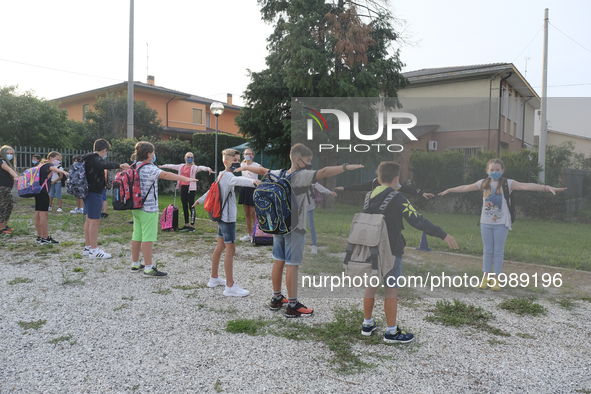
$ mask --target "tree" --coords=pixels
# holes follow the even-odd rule
[[[127,134],[127,92],[120,94],[109,93],[104,97],[98,97],[94,106],[95,111],[89,111],[85,113],[87,127],[90,139],[93,140],[100,138],[110,139],[119,138],[125,138]],[[161,121],[156,110],[149,107],[147,102],[143,101],[134,101],[134,136],[138,138],[143,136],[148,137],[160,136],[163,131]]]

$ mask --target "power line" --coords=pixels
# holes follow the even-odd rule
[[[98,78],[111,80],[118,81],[122,81],[124,80],[94,75],[71,71],[67,70],[63,70],[49,67],[36,65],[27,63],[10,60],[6,59],[1,59],[0,57],[0,61],[3,61],[18,64],[39,68],[55,71],[73,74],[93,77]]]
[[[538,35],[543,28],[543,25],[542,25],[535,35],[525,48],[522,51],[511,63],[514,63],[527,49],[532,43]]]
[[[589,52],[591,52],[591,50],[587,48],[570,37],[563,32],[554,25],[553,24],[549,22],[550,26],[551,25],[557,30],[572,41],[576,43],[577,45],[581,46],[581,47]]]

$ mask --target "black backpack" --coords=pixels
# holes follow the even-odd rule
[[[503,191],[503,195],[508,207],[510,213],[511,219],[511,223],[514,223],[516,216],[514,198],[513,194],[509,190],[508,183],[507,179],[504,179],[503,183],[501,186]],[[480,217],[477,225],[478,227],[480,224]],[[481,212],[482,214],[482,210],[481,208]]]

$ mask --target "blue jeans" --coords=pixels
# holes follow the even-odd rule
[[[483,246],[483,272],[493,272],[493,257],[494,259],[494,273],[499,275],[502,271],[504,248],[509,229],[503,224],[484,224],[480,223]]]
[[[308,228],[310,231],[312,245],[315,246],[317,245],[317,239],[315,226],[314,221],[314,210],[311,210],[307,211],[307,222]]]

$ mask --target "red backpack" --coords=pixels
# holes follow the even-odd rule
[[[139,171],[144,165],[151,165],[151,163],[133,163],[128,170],[117,173],[113,182],[112,183],[112,201],[113,209],[116,210],[141,209],[142,208],[147,197],[152,189],[154,188],[155,180],[146,194],[146,197],[142,198]]]
[[[215,221],[221,221],[222,213],[226,203],[232,192],[232,191],[229,192],[226,200],[222,202],[221,190],[219,186],[219,182],[225,174],[222,174],[211,186],[203,206],[205,210],[209,213],[210,220]]]

